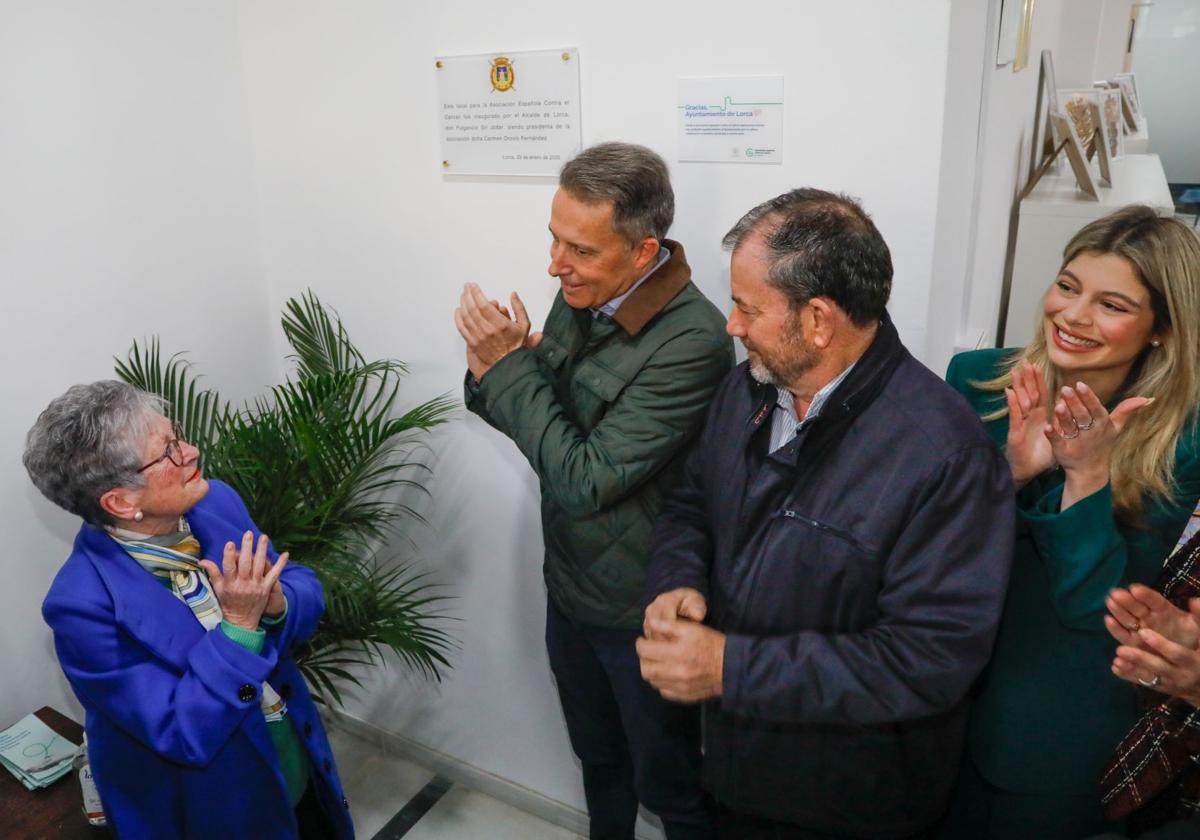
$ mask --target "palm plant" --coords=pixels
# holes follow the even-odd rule
[[[226,481],[240,494],[262,531],[315,571],[325,588],[326,611],[316,635],[295,654],[318,702],[342,704],[339,683],[361,684],[351,667],[379,663],[386,649],[425,676],[440,680],[453,641],[438,625],[441,595],[408,565],[379,557],[377,550],[404,520],[424,520],[404,499],[427,491],[420,480],[428,468],[412,457],[423,433],[446,420],[454,404],[445,396],[432,399],[396,417],[396,403],[405,366],[396,360],[367,361],[351,341],[339,317],[330,314],[311,291],[286,302],[282,328],[294,352],[295,373],[284,382],[237,410],[214,390],[199,387],[188,362],[178,353],[164,362],[157,337],[133,345],[125,361],[117,359],[116,372],[123,380],[166,399],[169,415],[183,426],[190,441],[200,448],[206,475]]]

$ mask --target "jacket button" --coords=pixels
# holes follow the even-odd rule
[[[348,809],[349,805],[347,799],[343,796],[342,802],[343,806]]]
[[[290,684],[286,683],[281,686],[279,691],[280,697],[285,700],[290,700],[293,692]]]
[[[313,730],[313,724],[309,721],[305,721],[303,728],[303,733],[306,738],[311,737]]]
[[[257,693],[255,687],[251,684],[246,683],[241,686],[238,691],[238,698],[243,702],[249,702],[255,699]]]

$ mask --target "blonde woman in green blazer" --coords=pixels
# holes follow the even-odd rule
[[[1044,296],[1033,341],[1023,349],[974,351],[953,358],[946,378],[974,405],[996,443],[1005,449],[1017,488],[1018,513],[1012,575],[994,655],[974,702],[960,780],[941,834],[944,839],[1004,838],[1070,840],[1109,830],[1101,815],[1097,779],[1106,760],[1136,717],[1134,691],[1110,672],[1116,645],[1103,626],[1108,591],[1135,581],[1152,583],[1200,496],[1200,442],[1196,427],[1200,400],[1200,239],[1178,220],[1158,217],[1150,208],[1130,206],[1086,226],[1067,244],[1061,269]]]

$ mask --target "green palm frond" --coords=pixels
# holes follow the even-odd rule
[[[440,625],[446,618],[439,610],[447,598],[407,566],[377,558],[375,549],[400,531],[402,521],[424,521],[413,503],[414,495],[427,496],[428,465],[421,459],[424,433],[448,419],[456,404],[447,396],[436,397],[399,414],[400,384],[407,367],[395,360],[366,360],[352,342],[341,320],[310,291],[286,302],[281,326],[294,352],[295,375],[235,411],[212,390],[200,388],[185,357],[176,353],[163,364],[158,338],[134,344],[125,361],[117,360],[118,376],[169,401],[169,414],[184,426],[190,441],[202,448],[206,473],[228,483],[238,491],[263,532],[316,572],[325,589],[326,611],[317,634],[297,651],[297,660],[318,701],[341,704],[339,685],[358,684],[355,669],[377,665],[387,651],[424,676],[440,680],[455,642]]]
[[[289,343],[295,351],[300,376],[305,377],[362,367],[366,361],[353,344],[336,313],[332,318],[310,289],[299,299],[290,299],[285,305],[282,326]]]
[[[173,354],[164,365],[161,361],[161,351],[158,337],[152,337],[144,341],[144,347],[135,342],[125,360],[116,359],[116,373],[123,380],[142,390],[158,395],[166,401],[168,416],[181,424],[191,442],[204,453],[208,452],[221,422],[229,412],[228,403],[222,401],[216,391],[197,388],[197,378],[191,374],[190,365],[182,353]]]

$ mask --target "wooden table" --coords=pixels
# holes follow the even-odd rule
[[[6,770],[0,769],[0,838],[7,840],[111,840],[112,836],[108,829],[90,825],[82,812],[80,787],[76,774],[72,771],[46,788],[30,791]],[[80,725],[49,707],[42,707],[35,715],[62,737],[76,744],[82,743],[83,731]]]

